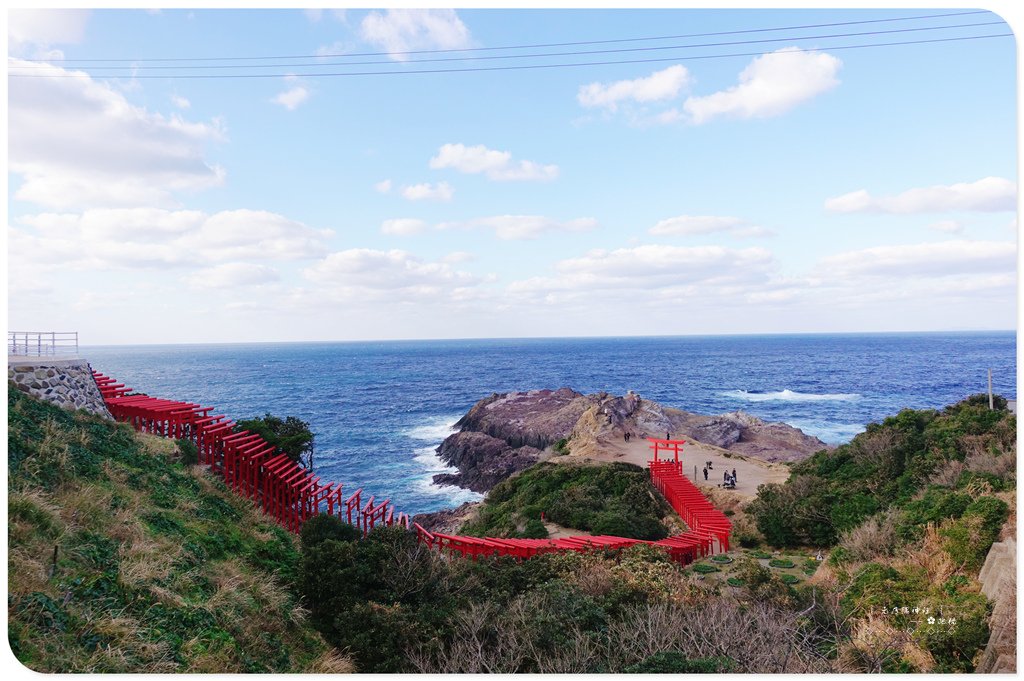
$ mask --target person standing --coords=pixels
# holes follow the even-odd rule
[[[709,473],[708,474],[708,469],[705,467],[703,470],[703,475],[705,480],[707,482]]]
[[[736,483],[737,477],[736,473],[736,469],[734,468],[732,471],[732,479],[734,484]]]

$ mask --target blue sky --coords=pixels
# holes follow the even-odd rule
[[[830,38],[812,36],[1001,21],[993,13],[720,36],[516,50],[479,49],[519,45],[616,40],[899,18],[966,10],[899,10],[277,10],[22,10],[9,14],[8,300],[10,329],[79,329],[84,342],[208,342],[408,338],[1015,329],[1017,164],[1015,39],[1011,37],[848,50],[836,46],[1009,32],[1005,24]],[[555,57],[412,63],[419,60],[760,40],[775,42]],[[417,69],[661,58],[662,62],[483,72],[414,74]],[[153,59],[316,55],[306,59],[158,62]],[[356,70],[405,73],[320,78],[308,74]],[[274,77],[197,79],[186,75],[249,72]],[[751,53],[702,60],[682,56]],[[252,70],[239,64],[287,64]],[[187,70],[181,65],[233,67]]]

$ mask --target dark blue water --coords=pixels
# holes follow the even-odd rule
[[[95,368],[149,395],[204,403],[235,419],[268,413],[297,416],[309,422],[316,435],[316,468],[325,478],[363,487],[370,493],[391,498],[410,513],[441,509],[479,496],[468,491],[431,485],[430,475],[445,469],[432,453],[454,422],[476,401],[495,392],[568,386],[585,393],[634,391],[663,404],[706,415],[741,410],[769,420],[786,422],[833,444],[847,441],[868,423],[896,413],[901,408],[938,408],[987,389],[987,369],[992,368],[995,392],[1007,397],[1016,397],[1016,333],[733,336],[575,339],[552,339],[85,347],[81,351]]]

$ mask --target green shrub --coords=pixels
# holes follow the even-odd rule
[[[792,560],[786,559],[774,559],[769,562],[769,567],[782,568],[791,568],[795,566],[795,564]]]
[[[692,569],[695,572],[699,574],[708,574],[720,571],[718,567],[705,563],[698,563],[693,566]]]
[[[175,441],[180,456],[180,460],[183,465],[187,467],[193,466],[199,463],[198,448],[191,440],[185,439],[178,439]]]
[[[300,536],[303,550],[308,550],[326,540],[334,540],[344,542],[356,541],[362,537],[362,533],[359,529],[335,516],[323,514],[318,514],[307,520],[303,525]]]
[[[536,518],[531,518],[526,524],[522,536],[526,538],[544,539],[549,537],[549,533],[543,522]]]
[[[795,584],[800,582],[799,578],[794,575],[786,573],[780,576],[781,581],[786,584],[789,585]]]
[[[683,653],[672,651],[664,651],[653,654],[642,661],[627,667],[623,671],[627,673],[668,674],[695,674],[704,673],[708,674],[729,672],[734,666],[734,661],[728,657],[695,658],[691,659],[686,658]]]
[[[713,562],[725,564],[732,563],[733,559],[727,555],[721,554],[717,554],[719,555],[712,556],[711,559]]]
[[[951,596],[945,593],[942,597],[927,599],[924,604],[929,607],[932,616],[936,618],[935,624],[922,623],[914,630],[914,638],[930,653],[937,663],[936,672],[966,673],[974,671],[973,660],[977,652],[984,647],[989,638],[988,618],[990,613],[988,601],[982,593],[958,592]],[[939,617],[956,619],[955,625],[939,624]]]

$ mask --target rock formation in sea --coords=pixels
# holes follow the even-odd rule
[[[460,430],[447,438],[438,449],[439,457],[459,472],[435,475],[434,482],[485,492],[502,480],[536,463],[543,455],[543,450],[563,439],[569,439],[571,454],[587,458],[613,442],[621,442],[626,431],[637,437],[662,437],[666,434],[723,448],[733,452],[770,461],[798,461],[826,447],[822,441],[786,424],[766,422],[741,411],[717,416],[703,416],[664,406],[631,392],[621,397],[604,392],[587,396],[566,387],[556,390],[535,390],[527,392],[494,394],[477,402],[456,425]]]

